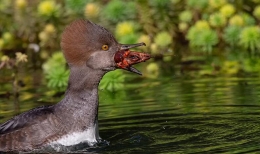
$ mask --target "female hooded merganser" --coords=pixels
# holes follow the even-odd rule
[[[9,151],[28,151],[43,148],[47,146],[55,147],[56,145],[69,146],[85,143],[92,145],[96,143],[100,140],[98,129],[98,85],[104,74],[117,68],[124,69],[134,73],[141,74],[139,71],[131,66],[133,65],[150,59],[150,55],[145,53],[133,52],[128,49],[144,45],[146,44],[142,43],[127,45],[119,44],[112,35],[111,33],[104,28],[87,20],[77,20],[70,24],[63,32],[61,42],[61,47],[66,60],[70,69],[69,83],[64,98],[58,103],[51,106],[36,108],[19,115],[0,125],[0,151],[6,152]]]

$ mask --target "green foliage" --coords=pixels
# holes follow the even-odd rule
[[[143,42],[147,45],[145,46],[150,46],[151,44],[151,40],[149,36],[147,35],[142,35],[138,38],[138,42]],[[144,46],[144,48],[145,48],[145,47]]]
[[[45,17],[43,16],[48,17],[58,17],[60,14],[60,5],[59,5],[53,0],[45,0],[41,2],[40,2],[38,6],[38,13],[39,15]]]
[[[53,90],[58,91],[63,91],[66,89],[68,81],[69,73],[65,66],[66,66],[66,62],[61,51],[54,53],[50,59],[45,63],[43,64],[43,68],[45,76],[45,77],[47,80],[47,86]]]
[[[192,26],[189,30],[187,35],[187,39],[191,42],[189,42],[191,46],[199,46],[199,43],[197,37],[199,37],[199,34],[203,31],[194,26]]]
[[[240,15],[236,15],[232,16],[229,20],[229,25],[234,26],[242,26],[240,27],[244,26],[245,22],[242,16]]]
[[[51,45],[55,42],[52,41],[55,40],[57,36],[56,29],[54,26],[55,25],[50,24],[46,24],[44,28],[39,34],[38,36],[41,42],[40,41],[40,46],[42,47],[46,46]]]
[[[260,19],[260,5],[259,5],[257,6],[256,6],[253,12],[253,14],[259,21]]]
[[[9,9],[11,6],[11,1],[1,0],[0,1],[0,10],[1,12],[5,10],[5,9]]]
[[[149,64],[148,64],[146,68],[147,74],[148,77],[153,78],[157,78],[159,74],[159,67],[157,63],[153,62]]]
[[[238,73],[241,67],[238,61],[224,61],[224,62],[221,69],[221,73],[227,75],[233,75]]]
[[[188,10],[186,10],[182,12],[179,14],[179,20],[183,22],[191,22],[193,15],[192,17],[192,12]]]
[[[234,6],[230,4],[225,4],[227,5],[222,6],[220,10],[220,12],[223,16],[228,17],[232,16],[235,12],[235,7]]]
[[[83,10],[86,4],[92,1],[93,0],[65,0],[65,5],[68,9],[77,13],[82,13]]]
[[[217,45],[218,41],[218,37],[216,32],[210,29],[207,29],[205,30],[199,35],[198,40],[198,46],[201,46],[204,51],[206,51],[211,52],[214,45]]]
[[[211,28],[210,27],[208,22],[204,20],[200,20],[195,23],[195,27],[200,30],[207,29]]]
[[[8,32],[4,32],[2,35],[1,44],[0,43],[0,48],[5,48],[9,49],[14,47],[14,37],[12,33]]]
[[[100,8],[98,4],[94,3],[89,3],[85,6],[84,13],[84,14],[87,18],[92,19],[98,18],[98,17],[100,13]]]
[[[169,1],[165,0],[149,0],[150,5],[157,8],[163,8],[167,7],[168,4],[169,6]]]
[[[242,17],[245,24],[245,26],[251,26],[256,24],[256,22],[254,18],[248,14],[246,13],[242,13]]]
[[[181,32],[184,32],[188,29],[189,25],[187,23],[183,22],[182,22],[178,24],[178,27]]]
[[[105,75],[101,81],[99,85],[99,89],[101,90],[105,90],[103,89],[110,91],[110,92],[122,90],[124,87],[125,76],[122,71],[123,70],[117,70],[110,72]]]
[[[61,49],[59,44],[61,33],[68,24],[72,21],[79,18],[86,18],[105,27],[114,33],[119,43],[129,43],[146,42],[147,47],[141,47],[155,55],[164,54],[169,54],[168,52],[171,48],[186,45],[200,49],[209,53],[215,47],[223,48],[227,45],[238,48],[245,48],[255,52],[259,50],[259,23],[260,17],[259,0],[241,1],[219,0],[151,0],[147,1],[139,0],[135,1],[127,0],[67,0],[63,1],[57,0],[35,0],[32,4],[27,0],[0,0],[0,22],[0,55],[14,56],[16,52],[26,53],[28,56],[28,61],[36,61],[36,66],[41,65],[53,53],[53,57],[43,64],[44,73],[48,82],[50,87],[62,90],[61,86],[63,83],[57,83],[58,80],[65,81],[66,72],[65,61],[61,52],[57,54],[53,52]],[[214,56],[226,53],[221,50],[214,50]],[[170,59],[174,56],[164,56],[157,58],[164,61],[166,57]],[[214,72],[214,67],[210,67],[210,71]],[[180,53],[180,56],[187,56],[186,54]],[[177,49],[173,54],[179,54]],[[107,88],[111,90],[112,85],[106,84],[111,88]],[[59,70],[56,72],[52,70]]]
[[[134,24],[132,22],[126,21],[125,22],[121,22],[117,24],[115,34],[116,32],[116,37],[118,38],[129,35],[129,34],[133,34],[135,30]]]
[[[58,67],[54,69],[52,69],[46,74],[46,78],[48,81],[47,86],[52,89],[56,91],[62,92],[63,90],[64,92],[67,86],[69,74],[69,71],[64,68],[66,67]]]
[[[194,8],[200,10],[205,9],[208,5],[208,0],[187,0],[187,6],[190,8]]]
[[[173,45],[180,43],[184,43],[187,41],[179,38],[188,38],[188,30],[195,25],[203,29],[208,28],[218,32],[218,39],[222,41],[222,36],[225,35],[223,30],[228,26],[239,26],[243,27],[257,24],[256,19],[258,19],[259,9],[258,2],[246,1],[236,1],[232,2],[228,0],[156,0],[144,1],[140,0],[136,1],[111,0],[107,1],[99,0],[67,0],[63,1],[57,0],[35,0],[35,3],[29,3],[28,0],[14,0],[13,2],[1,0],[0,8],[1,12],[0,19],[2,22],[0,25],[0,34],[3,36],[0,39],[0,50],[9,50],[18,47],[22,51],[27,50],[30,43],[33,42],[40,46],[42,50],[49,52],[45,55],[49,55],[54,51],[59,50],[59,37],[64,27],[77,18],[87,18],[115,32],[117,40],[122,43],[136,43],[140,35],[149,35],[152,44],[156,43],[158,47],[170,48],[169,42],[177,42]],[[171,37],[171,41],[166,40],[165,46],[157,35],[162,31],[168,33]],[[13,38],[8,44],[3,38],[4,33],[10,33]],[[52,25],[54,31],[48,33],[45,29],[48,25]],[[228,40],[226,37],[224,40]],[[229,44],[229,42],[224,43]]]
[[[194,26],[190,28],[188,32],[187,38],[190,42],[190,45],[194,47],[198,47],[202,49],[204,51],[211,52],[214,45],[216,45],[218,42],[218,37],[216,32],[210,29],[200,29],[197,27]]]
[[[218,8],[226,4],[227,2],[227,0],[209,0],[209,6],[212,8]]]
[[[260,62],[258,57],[253,57],[249,58],[245,58],[243,61],[243,63],[242,67],[243,65],[243,70],[245,70],[247,72],[258,72],[259,74],[260,66]]]
[[[125,44],[132,44],[136,43],[139,37],[136,33],[134,33],[120,37],[119,42]]]
[[[115,34],[116,32],[116,37],[119,41],[119,42],[127,44],[128,42],[128,44],[132,43],[136,43],[136,41],[137,41],[139,37],[137,33],[136,34],[136,29],[135,25],[138,25],[133,23],[134,22],[124,21],[126,22],[121,22],[117,24]]]
[[[112,0],[107,4],[103,10],[102,15],[106,19],[107,19],[112,22],[117,22],[126,20],[135,18],[137,13],[135,3],[131,1],[132,2],[126,2],[119,0]],[[123,6],[127,6],[128,7],[123,7]]]
[[[171,0],[171,3],[175,5],[179,3],[181,0]]]
[[[210,20],[209,18],[210,24],[211,26],[216,27],[221,27],[225,26],[227,21],[226,22],[226,17],[220,13],[215,13],[211,15],[210,16]]]
[[[256,51],[260,50],[260,43],[259,45],[260,39],[260,28],[256,26],[252,26],[248,27],[245,27],[242,31],[240,35],[240,42],[239,42],[241,46],[254,52],[255,51]]]
[[[159,33],[155,36],[155,42],[157,45],[161,47],[165,47],[171,44],[172,42],[172,37],[168,32],[164,31]]]
[[[53,53],[52,57],[47,60],[43,65],[43,67],[44,73],[48,73],[49,72],[53,69],[55,70],[57,68],[64,68],[66,66],[66,62],[62,52],[60,51],[56,51],[58,52]]]
[[[238,45],[240,33],[242,29],[241,27],[235,26],[230,26],[226,27],[224,31],[224,35],[223,37],[225,41],[225,42],[234,47],[234,46]]]

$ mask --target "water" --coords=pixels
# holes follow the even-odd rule
[[[164,77],[166,78],[154,79],[138,78],[133,80],[127,84],[125,90],[112,93],[104,90],[100,91],[100,101],[99,116],[100,136],[109,142],[108,146],[105,145],[96,147],[88,148],[80,152],[91,153],[257,153],[260,149],[260,83],[259,78],[255,77],[245,78],[230,77],[220,78],[206,78]],[[21,112],[40,105],[49,105],[55,103],[61,99],[58,97],[51,97],[47,95],[48,91],[45,87],[40,85],[36,90],[34,85],[29,88],[23,88],[20,97],[21,101],[17,112]],[[10,118],[15,114],[14,109],[16,108],[12,102],[13,98],[0,97],[0,123]],[[6,85],[2,90],[10,88]]]

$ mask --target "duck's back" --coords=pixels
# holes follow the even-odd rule
[[[0,151],[25,151],[35,149],[47,143],[55,138],[55,136],[62,132],[62,130],[58,129],[57,125],[59,125],[60,121],[54,113],[52,105],[48,107],[39,107],[19,115],[0,125]]]

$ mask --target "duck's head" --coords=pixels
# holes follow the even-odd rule
[[[144,43],[132,44],[127,45],[118,43],[111,33],[109,31],[102,27],[87,20],[77,20],[67,26],[62,35],[61,42],[61,47],[67,62],[71,66],[85,66],[95,70],[99,70],[108,71],[114,70],[118,68],[124,69],[134,73],[141,74],[138,70],[131,66],[133,65],[150,59],[150,54],[130,51],[131,48],[145,45]]]

